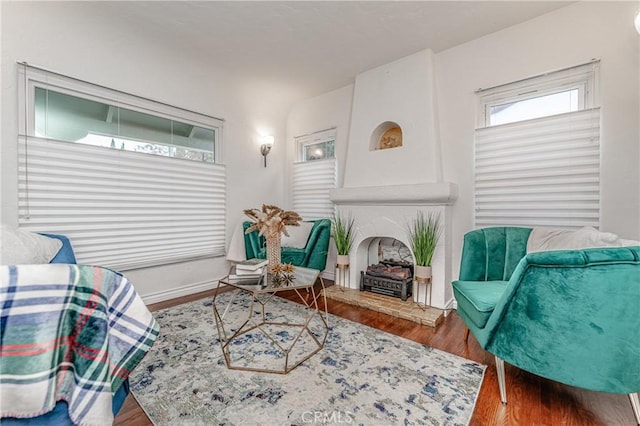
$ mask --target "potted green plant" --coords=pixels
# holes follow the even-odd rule
[[[416,278],[426,279],[431,277],[431,264],[436,247],[442,231],[440,219],[440,215],[432,212],[426,214],[423,212],[419,211],[414,219],[408,224],[408,239],[414,256],[415,264],[414,274]]]
[[[345,215],[341,213],[336,213],[332,219],[332,235],[336,244],[337,256],[337,265],[349,265],[349,255],[356,235],[355,220],[350,213]]]

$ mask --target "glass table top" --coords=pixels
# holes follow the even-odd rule
[[[276,276],[272,274],[250,275],[236,275],[235,266],[232,266],[229,272],[229,275],[221,279],[220,282],[237,288],[252,292],[270,292],[309,288],[313,286],[319,275],[319,271],[314,269],[295,266],[292,274]]]

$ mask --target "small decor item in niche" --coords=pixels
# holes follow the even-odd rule
[[[378,150],[384,149],[400,147],[402,146],[402,131],[400,127],[392,127],[385,131],[380,137],[378,144]]]
[[[290,285],[295,279],[294,272],[294,266],[291,264],[278,264],[270,267],[269,272],[272,274],[271,279],[271,283],[273,287],[278,287]]]
[[[286,226],[299,226],[299,222],[303,219],[295,211],[286,211],[276,206],[272,205],[264,204],[261,209],[247,209],[243,212],[251,219],[253,223],[245,232],[247,234],[257,230],[261,236],[266,237],[266,245],[268,265],[270,270],[276,265],[280,265],[281,261],[281,234],[289,235],[286,230]]]

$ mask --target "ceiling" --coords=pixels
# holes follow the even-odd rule
[[[556,1],[247,1],[162,1],[100,2],[101,14],[112,14],[123,25],[129,24],[146,37],[184,51],[247,81],[268,83],[295,93],[297,98],[309,97],[350,84],[358,73],[428,48],[438,52],[531,19],[572,3]]]

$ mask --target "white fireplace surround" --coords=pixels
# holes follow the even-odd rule
[[[432,282],[431,305],[437,308],[450,309],[453,299],[451,287],[451,206],[457,198],[457,185],[450,183],[428,183],[420,184],[342,188],[331,190],[331,199],[337,205],[340,212],[352,214],[356,222],[357,232],[352,251],[349,256],[349,288],[359,289],[360,273],[371,263],[377,263],[377,259],[370,259],[370,244],[383,237],[395,238],[410,248],[407,236],[407,227],[411,220],[416,217],[418,211],[440,213],[443,230],[432,263]],[[425,285],[420,285],[419,294],[414,294],[414,300],[424,301]]]
[[[331,191],[330,197],[340,212],[351,213],[356,220],[357,234],[349,259],[349,287],[359,289],[360,272],[365,270],[369,263],[378,263],[376,243],[383,237],[395,238],[408,247],[407,228],[419,211],[439,213],[443,229],[432,263],[432,282],[431,305],[441,309],[448,309],[453,299],[451,287],[451,207],[458,195],[456,183],[443,182],[443,176],[435,78],[434,53],[430,50],[424,50],[396,61],[359,74],[355,82],[348,144],[344,172],[343,187]],[[374,149],[371,142],[380,136],[375,132],[380,123],[394,122],[402,129],[402,145],[396,148]],[[420,285],[419,300],[424,301],[425,285]]]

